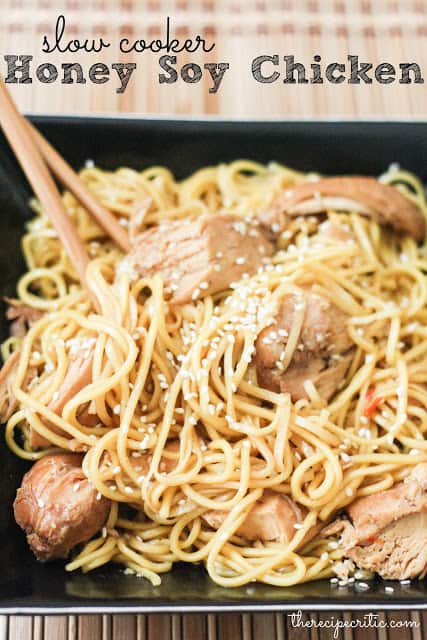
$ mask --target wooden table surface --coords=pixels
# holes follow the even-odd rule
[[[350,628],[351,624],[356,625],[358,620],[363,625],[363,614],[354,615],[347,613],[341,615],[325,613],[318,615],[303,614],[303,622],[317,624],[318,628],[306,629],[292,626],[290,618],[287,614],[245,614],[203,615],[199,614],[177,615],[169,615],[73,616],[22,617],[14,616],[0,624],[0,640],[8,638],[15,640],[41,639],[58,640],[304,640],[389,640],[422,640],[427,637],[427,613],[394,611],[385,613],[378,612],[378,628]],[[348,627],[334,634],[334,630],[319,627],[322,622],[330,622],[333,617],[338,617],[342,623],[347,623]]]
[[[262,54],[295,55],[295,59],[309,65],[318,53],[324,62],[345,61],[348,54],[356,54],[375,65],[385,61],[397,65],[403,61],[414,61],[425,67],[427,56],[427,0],[417,0],[54,0],[0,0],[0,61],[7,54],[34,55],[33,67],[44,62],[79,62],[85,70],[94,62],[137,62],[138,69],[124,94],[117,94],[111,82],[101,85],[26,84],[9,85],[21,109],[27,112],[76,114],[89,113],[122,113],[189,116],[216,115],[237,118],[334,118],[427,119],[427,84],[409,85],[285,85],[281,82],[261,85],[251,77],[251,59]],[[293,628],[287,614],[193,615],[0,617],[0,640],[203,640],[215,640],[324,639],[334,637],[331,630]],[[182,39],[198,33],[217,46],[211,54],[179,54],[179,63],[229,62],[230,66],[218,93],[209,95],[207,78],[196,84],[186,84],[180,81],[172,85],[158,83],[158,55],[145,53],[135,57],[118,53],[117,43],[120,37],[161,37],[167,14],[171,17],[174,33]],[[344,630],[336,638],[363,640],[422,640],[427,632],[427,614],[400,612],[381,614],[381,621],[414,625],[412,629]],[[57,16],[62,12],[66,17],[68,34],[81,39],[101,36],[113,44],[103,54],[42,54],[41,43],[44,33],[51,39]],[[343,620],[360,619],[344,613]],[[329,613],[319,618],[328,620]]]
[[[398,63],[413,61],[425,66],[427,55],[427,0],[0,0],[0,46],[3,54],[25,54],[34,56],[32,70],[41,63],[79,62],[86,73],[91,63],[135,62],[137,67],[126,91],[120,95],[115,92],[116,84],[113,80],[101,85],[40,84],[35,77],[31,85],[10,85],[19,104],[25,111],[72,113],[114,113],[118,112],[187,115],[216,114],[233,117],[323,118],[328,117],[425,118],[427,114],[427,84],[405,85],[396,83],[383,85],[320,84],[286,85],[280,80],[271,84],[259,84],[251,76],[251,59],[263,54],[293,55],[308,68],[315,55],[321,55],[322,63],[345,62],[349,53],[376,66],[381,62]],[[186,84],[180,80],[173,84],[158,84],[159,55],[145,52],[137,55],[121,54],[117,46],[121,37],[153,39],[164,36],[167,15],[171,18],[172,34],[182,40],[199,34],[216,47],[211,53],[178,54],[178,63],[228,62],[230,67],[217,94],[208,94],[209,81],[205,78],[196,84]],[[62,10],[66,18],[66,40],[77,37],[81,40],[102,37],[112,45],[99,54],[44,54],[41,50],[42,38],[46,33],[51,43],[56,18]]]

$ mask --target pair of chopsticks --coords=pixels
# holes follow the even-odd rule
[[[19,112],[2,79],[0,77],[0,125],[24,172],[43,208],[46,212],[72,262],[81,281],[94,300],[94,296],[87,286],[86,277],[86,269],[90,259],[85,247],[63,203],[59,192],[49,170],[50,169],[60,183],[72,193],[88,212],[123,251],[128,252],[130,245],[127,233],[111,212],[100,204],[89,191],[74,171],[54,148],[50,144]],[[99,307],[95,298],[95,306]]]

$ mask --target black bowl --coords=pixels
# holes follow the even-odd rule
[[[167,165],[180,179],[204,165],[244,158],[265,162],[275,160],[304,171],[315,170],[325,173],[357,173],[378,175],[394,161],[414,172],[427,182],[427,123],[337,122],[245,122],[142,120],[133,119],[40,117],[33,121],[77,170],[89,158],[106,170],[126,165],[138,169],[154,164]],[[38,564],[27,547],[24,535],[13,520],[12,504],[16,490],[27,465],[10,453],[3,439],[0,448],[0,463],[3,470],[0,486],[0,613],[82,613],[210,611],[263,611],[292,609],[323,610],[426,608],[427,590],[425,581],[404,585],[393,583],[394,593],[386,593],[382,580],[371,582],[369,591],[359,591],[354,587],[338,588],[326,580],[288,588],[276,588],[255,584],[245,587],[227,590],[212,583],[201,566],[180,565],[163,577],[161,586],[153,587],[145,580],[126,575],[118,568],[101,569],[88,575],[65,573],[62,563]],[[0,135],[0,243],[1,295],[13,295],[16,282],[24,267],[20,251],[20,240],[24,223],[31,215],[28,205],[31,191],[4,139]],[[1,340],[7,336],[7,327],[3,322]]]

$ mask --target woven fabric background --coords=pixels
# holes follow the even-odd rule
[[[194,115],[215,114],[226,117],[343,118],[425,119],[427,115],[427,85],[310,85],[259,84],[251,77],[251,59],[260,54],[292,55],[308,67],[317,53],[325,63],[345,61],[349,53],[376,65],[385,60],[397,66],[400,62],[415,61],[427,68],[427,0],[4,0],[0,0],[0,63],[4,72],[4,54],[31,54],[34,66],[43,62],[80,62],[85,70],[95,62],[137,62],[138,68],[123,96],[115,92],[117,82],[111,81],[104,85],[65,86],[59,83],[12,86],[12,92],[21,109],[27,112],[60,113],[117,113]],[[0,617],[0,640],[226,640],[309,640],[332,639],[331,631],[292,629],[288,616],[280,614],[246,615],[120,616]],[[178,63],[228,62],[230,67],[217,94],[208,94],[209,83],[207,77],[197,84],[158,85],[158,54],[146,53],[132,56],[120,54],[117,43],[121,37],[153,39],[164,35],[166,15],[171,16],[174,35],[182,39],[199,33],[217,46],[210,54],[178,54]],[[59,13],[66,14],[68,38],[103,38],[113,44],[103,54],[43,54],[40,49],[43,35],[51,36]],[[339,634],[339,640],[421,640],[427,636],[427,614],[400,612],[381,614],[382,621],[415,622],[417,626],[411,629],[345,630]],[[344,613],[345,620],[358,619]]]
[[[397,65],[406,61],[427,62],[427,0],[0,0],[0,44],[2,53],[34,55],[33,66],[43,62],[80,62],[85,70],[96,61],[112,62],[135,61],[138,66],[125,93],[119,96],[115,91],[117,83],[113,80],[103,85],[70,85],[34,83],[12,87],[21,108],[27,111],[72,113],[93,112],[121,112],[167,114],[217,114],[236,117],[274,117],[311,118],[338,116],[348,117],[425,118],[427,114],[427,84],[410,86],[394,83],[387,85],[331,85],[286,85],[280,80],[272,84],[259,84],[251,77],[251,60],[261,54],[293,55],[308,67],[316,54],[320,54],[324,63],[345,61],[349,53],[376,65],[384,61]],[[209,94],[207,77],[197,84],[185,84],[180,80],[172,85],[158,83],[159,55],[148,52],[131,56],[119,53],[118,43],[121,37],[153,39],[165,34],[165,18],[171,16],[173,33],[182,39],[199,33],[217,46],[210,54],[178,54],[178,64],[226,61],[231,65],[217,94]],[[41,54],[42,35],[52,35],[56,18],[62,11],[66,16],[68,38],[103,38],[113,44],[101,54]]]

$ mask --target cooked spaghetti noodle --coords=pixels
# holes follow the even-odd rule
[[[204,563],[212,580],[223,586],[239,586],[255,580],[282,587],[329,576],[343,555],[335,538],[318,536],[304,543],[308,531],[329,519],[355,499],[390,487],[421,461],[427,461],[427,290],[425,246],[381,226],[357,212],[328,211],[329,220],[344,220],[354,240],[337,245],[318,234],[320,219],[313,216],[295,219],[280,237],[276,253],[265,267],[233,284],[229,290],[178,306],[169,305],[161,277],[137,278],[125,268],[122,255],[69,193],[64,193],[63,200],[92,258],[86,279],[103,312],[96,314],[44,212],[34,203],[37,215],[30,223],[21,244],[28,269],[17,285],[20,301],[44,313],[23,338],[10,337],[2,346],[4,358],[19,347],[21,356],[12,388],[20,406],[5,426],[8,445],[18,456],[32,461],[56,449],[85,452],[83,470],[98,492],[113,502],[106,526],[67,564],[67,570],[90,570],[113,561],[154,583],[178,561]],[[203,169],[179,183],[166,168],[153,167],[140,173],[126,168],[112,173],[87,166],[80,175],[99,200],[127,226],[136,204],[149,196],[153,202],[142,223],[147,228],[163,222],[225,211],[245,219],[269,207],[278,193],[312,177],[275,164],[264,166],[246,160]],[[351,363],[338,392],[326,403],[309,380],[304,383],[308,398],[292,402],[289,394],[270,391],[257,384],[253,361],[257,336],[272,322],[282,296],[309,287],[349,315],[348,332],[354,344]],[[250,542],[237,532],[248,511],[267,488],[292,497],[307,513],[291,542]],[[77,351],[92,362],[92,381],[67,402],[59,416],[49,408]],[[393,168],[380,180],[398,185],[426,213],[423,187],[414,176]],[[202,517],[210,509],[227,513],[216,532]],[[30,449],[29,428],[51,443],[38,451]],[[283,367],[291,359],[298,345],[298,329],[288,340]],[[86,427],[79,420],[79,408],[84,405],[98,420]],[[375,394],[375,404],[366,412],[366,398]],[[38,371],[28,384],[29,369]]]

